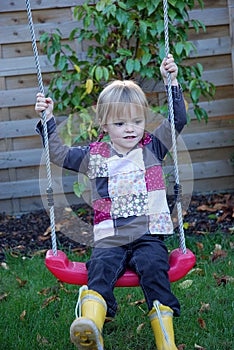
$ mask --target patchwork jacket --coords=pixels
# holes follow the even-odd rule
[[[153,235],[167,235],[173,233],[173,227],[167,202],[165,185],[163,177],[162,162],[166,154],[171,147],[171,128],[169,118],[164,120],[152,133],[145,133],[143,138],[138,145],[125,155],[119,154],[113,149],[110,143],[104,142],[94,142],[87,146],[81,146],[69,147],[63,144],[57,133],[55,119],[51,118],[47,123],[51,161],[61,167],[86,174],[90,180],[92,201],[94,213],[94,241],[109,237],[118,236],[139,237],[147,233]],[[187,119],[181,88],[172,86],[172,93],[173,97],[175,128],[178,134],[182,131]],[[38,133],[43,137],[43,129],[40,121],[37,126]]]

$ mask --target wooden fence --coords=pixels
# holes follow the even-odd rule
[[[34,110],[35,95],[38,90],[37,85],[37,79],[24,0],[3,0],[1,4],[0,11],[1,15],[0,20],[1,27],[0,34],[0,212],[13,213],[20,213],[43,208],[44,198],[43,193],[46,182],[40,137],[35,133],[36,117]],[[209,116],[208,123],[197,121],[191,109],[191,121],[183,133],[183,139],[190,155],[194,174],[193,191],[200,192],[232,190],[234,177],[233,169],[234,147],[233,131],[234,103],[233,85],[234,65],[234,46],[233,42],[234,22],[234,0],[218,0],[214,1],[206,0],[204,10],[197,8],[190,12],[191,18],[199,19],[206,25],[207,29],[205,33],[196,34],[194,30],[190,30],[189,39],[197,46],[197,54],[192,55],[190,59],[191,64],[199,61],[204,67],[204,78],[216,84],[216,94],[214,100],[210,101],[202,100],[201,106],[205,108]],[[36,36],[37,40],[44,31],[49,32],[58,27],[66,40],[70,32],[77,24],[73,18],[73,7],[80,4],[82,0],[69,0],[65,1],[57,0],[31,0]],[[53,172],[55,196],[62,205],[78,202],[73,193],[72,185],[76,177],[71,172],[61,180],[60,171],[56,168]],[[54,68],[39,48],[41,69],[43,73],[44,84],[47,85]],[[86,50],[81,45],[78,50],[84,55]],[[161,92],[156,90],[156,95]]]

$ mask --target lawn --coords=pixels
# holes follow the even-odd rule
[[[10,350],[36,350],[40,349],[61,350],[69,350],[74,348],[69,339],[69,327],[74,318],[74,310],[78,293],[78,286],[66,285],[61,283],[55,279],[46,268],[44,264],[44,257],[36,254],[31,257],[7,253],[6,262],[1,263],[0,272],[1,279],[0,290],[0,308],[1,312],[0,325],[0,348]],[[233,268],[234,260],[232,255],[233,243],[233,235],[217,231],[211,234],[207,232],[199,236],[188,236],[186,245],[196,254],[197,263],[194,269],[183,279],[172,284],[172,289],[180,301],[182,313],[180,317],[174,319],[176,343],[179,350],[205,349],[210,350],[234,350],[233,337],[233,294]],[[119,305],[119,310],[114,321],[106,324],[104,328],[105,350],[112,350],[147,350],[156,349],[147,314],[147,308],[140,288],[116,288],[115,292]],[[176,245],[175,239],[170,239],[167,244],[169,249]],[[73,252],[72,259],[80,259]],[[88,259],[85,255],[81,259]]]

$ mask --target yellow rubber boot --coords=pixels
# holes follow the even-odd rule
[[[177,350],[174,340],[173,317],[173,311],[170,307],[162,305],[158,301],[154,301],[154,306],[151,311],[150,310],[149,316],[154,334],[156,343],[156,346],[158,350]]]
[[[106,303],[102,296],[98,293],[92,290],[85,289],[81,291],[79,298],[78,305],[79,303],[80,316],[75,319],[72,324],[70,328],[70,336],[72,343],[74,343],[79,350],[103,350],[103,342],[102,331],[107,309]]]

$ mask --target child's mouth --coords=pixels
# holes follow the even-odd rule
[[[137,137],[135,136],[127,136],[123,138],[127,139],[135,139]]]

